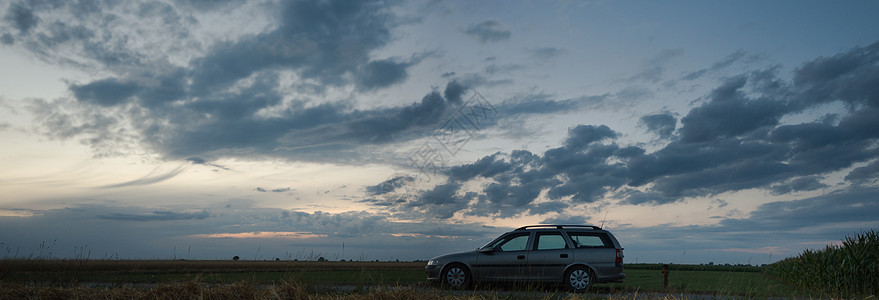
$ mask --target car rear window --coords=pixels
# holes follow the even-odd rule
[[[603,234],[598,233],[578,232],[568,232],[572,240],[577,248],[612,248],[613,244],[607,236]]]

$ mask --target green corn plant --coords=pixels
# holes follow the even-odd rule
[[[828,246],[820,251],[808,249],[802,252],[799,256],[785,259],[768,266],[766,272],[784,281],[801,287],[818,291],[833,296],[856,296],[879,295],[879,230],[870,230],[851,237],[846,236],[841,245],[835,246]]]

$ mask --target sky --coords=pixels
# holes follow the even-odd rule
[[[473,249],[518,226],[537,224],[594,224],[610,230],[623,244],[627,262],[766,264],[840,242],[841,238],[879,227],[879,22],[877,1],[222,1],[110,1],[0,0],[0,258],[170,259],[241,259],[423,260],[445,253]]]

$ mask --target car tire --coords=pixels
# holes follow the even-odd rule
[[[469,288],[471,281],[471,273],[464,265],[460,264],[451,264],[445,267],[441,273],[441,286],[445,288],[454,289],[464,289]]]
[[[565,286],[569,289],[574,292],[584,292],[593,284],[594,278],[592,271],[588,268],[583,266],[576,266],[569,269],[565,274],[564,278]]]

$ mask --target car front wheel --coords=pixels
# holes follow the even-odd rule
[[[444,269],[441,274],[442,278],[442,285],[445,287],[455,289],[463,289],[469,287],[470,281],[471,281],[469,271],[463,265],[457,264],[452,264]]]
[[[575,267],[566,272],[564,279],[567,287],[575,292],[583,292],[591,285],[593,280],[591,272],[588,268],[580,266],[579,267]]]

